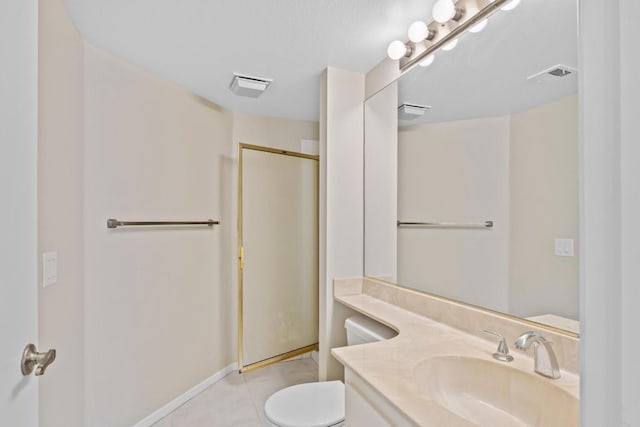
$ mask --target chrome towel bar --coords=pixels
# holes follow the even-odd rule
[[[210,219],[205,221],[120,221],[116,219],[107,219],[107,228],[112,229],[125,226],[164,226],[201,225],[205,225],[211,227],[220,223],[219,221],[215,221]]]
[[[441,222],[404,222],[398,221],[397,224],[398,227],[415,227],[438,228],[492,228],[494,224],[493,221],[486,221],[479,223],[463,223]]]

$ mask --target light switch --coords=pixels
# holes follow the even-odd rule
[[[57,283],[57,252],[47,252],[42,254],[43,270],[43,288],[53,284]]]
[[[574,257],[574,239],[560,238],[562,239],[555,239],[555,255],[557,256]]]

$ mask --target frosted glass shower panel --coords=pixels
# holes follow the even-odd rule
[[[243,349],[242,364],[245,366],[318,343],[318,160],[278,153],[248,149],[243,149],[242,160],[242,243],[244,248],[243,289]]]

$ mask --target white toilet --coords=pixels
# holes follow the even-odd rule
[[[275,427],[333,427],[344,426],[345,410],[345,395],[344,384],[339,381],[300,384],[288,387],[275,393],[266,401],[264,409],[269,425]],[[355,315],[345,320],[345,327],[347,331],[347,342],[349,346],[384,340],[394,337],[397,333],[391,329],[363,315]]]

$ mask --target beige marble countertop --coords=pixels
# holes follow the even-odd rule
[[[550,325],[554,327],[566,330],[578,334],[579,332],[579,321],[572,319],[552,314],[544,314],[542,315],[527,317],[528,321],[529,320],[544,324]]]
[[[493,338],[484,339],[404,309],[366,294],[336,296],[335,300],[396,330],[399,334],[390,340],[355,346],[331,349],[333,356],[381,394],[401,412],[418,425],[443,427],[470,426],[474,424],[450,412],[430,398],[423,386],[416,380],[416,367],[426,359],[442,356],[457,356],[479,358],[499,364],[504,363],[493,360],[492,355],[497,347],[497,341]],[[540,377],[543,381],[551,381],[572,395],[579,399],[579,377],[573,373],[563,370],[561,379],[553,380]],[[507,366],[532,374],[534,363],[532,357],[512,351],[516,359]]]

